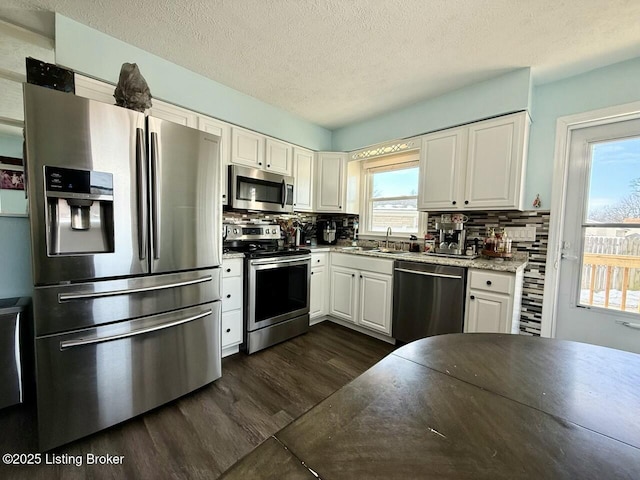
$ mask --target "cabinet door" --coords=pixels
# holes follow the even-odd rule
[[[270,138],[266,138],[266,169],[273,172],[288,176],[292,176],[292,145]]]
[[[467,127],[451,129],[425,136],[422,141],[420,156],[420,170],[418,200],[418,209],[425,210],[435,210],[464,208],[464,200],[462,196],[464,185],[466,155]]]
[[[294,148],[293,153],[294,196],[294,211],[313,211],[313,181],[314,153],[310,151]]]
[[[185,109],[159,100],[153,99],[152,102],[152,107],[148,110],[148,114],[154,117],[193,128],[197,128],[197,116],[195,113]]]
[[[359,275],[359,295],[360,305],[358,311],[358,324],[365,327],[391,336],[391,315],[392,293],[392,276],[371,272],[361,271]]]
[[[327,291],[326,286],[328,277],[327,276],[327,271],[325,266],[321,266],[319,267],[315,267],[311,269],[310,300],[310,315],[311,319],[325,315],[326,315],[326,305]]]
[[[345,173],[345,155],[333,153],[320,153],[318,156],[316,181],[316,211],[321,212],[330,212],[343,213],[343,181]]]
[[[222,330],[221,345],[223,349],[233,345],[237,345],[243,342],[243,316],[241,308],[240,310],[235,310],[222,313]]]
[[[259,134],[246,130],[235,127],[232,127],[232,134],[231,163],[243,165],[255,168],[263,169],[264,161],[264,153],[265,137]]]
[[[517,114],[469,125],[469,140],[465,196],[464,201],[468,202],[468,208],[501,208],[518,209],[522,208],[522,194],[526,157],[526,140],[528,129],[528,117],[526,111]]]
[[[337,317],[351,322],[356,323],[356,318],[355,314],[356,306],[356,271],[350,269],[339,267],[331,267],[331,279],[330,283],[331,287],[330,300],[330,314]]]
[[[75,88],[75,95],[99,101],[113,105],[116,103],[114,96],[115,87],[113,85],[77,74],[74,75]]]
[[[511,333],[511,298],[507,295],[493,293],[470,289],[467,301],[467,320],[465,324],[464,332],[503,333]]]
[[[209,117],[202,116],[198,116],[198,129],[210,133],[220,136],[221,140],[220,146],[221,190],[223,205],[227,205],[228,201],[227,192],[228,194],[228,166],[230,162],[230,134],[231,128],[229,124]]]

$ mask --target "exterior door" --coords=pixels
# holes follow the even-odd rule
[[[148,117],[150,160],[151,165],[150,172],[152,259],[152,272],[156,273],[188,270],[221,265],[221,223],[222,207],[220,199],[220,137],[153,117]]]
[[[628,120],[620,122],[574,130],[571,137],[570,144],[563,231],[561,240],[562,254],[556,310],[556,338],[574,340],[640,353],[640,120]]]

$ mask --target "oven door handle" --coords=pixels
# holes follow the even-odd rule
[[[250,264],[253,265],[278,264],[284,264],[298,262],[310,261],[311,259],[310,255],[308,256],[301,256],[282,258],[276,258],[274,257],[266,259],[258,259],[250,260]]]

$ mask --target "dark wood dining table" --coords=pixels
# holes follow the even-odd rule
[[[582,343],[506,334],[450,334],[421,339],[401,347],[260,445],[226,472],[225,479],[458,479],[640,479],[640,355]]]

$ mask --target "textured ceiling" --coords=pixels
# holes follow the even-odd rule
[[[4,0],[0,15],[15,19],[21,15],[56,11],[66,16],[315,123],[331,129],[398,108],[522,67],[531,66],[535,83],[546,82],[640,55],[640,0],[266,0]]]

